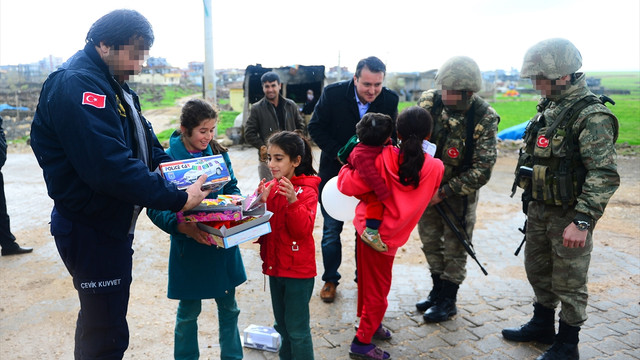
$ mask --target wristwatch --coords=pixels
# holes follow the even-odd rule
[[[574,219],[573,222],[580,231],[585,231],[589,230],[590,226],[590,222],[587,221],[577,220]]]

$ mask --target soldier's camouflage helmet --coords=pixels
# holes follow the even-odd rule
[[[451,58],[444,63],[438,71],[435,78],[435,84],[439,89],[448,90],[456,90],[478,92],[482,89],[482,79],[480,69],[474,60],[465,56],[457,56]]]
[[[539,42],[530,48],[525,55],[521,72],[521,78],[529,78],[533,76],[542,76],[548,79],[557,79],[563,76],[575,73],[582,65],[582,58],[580,52],[570,41],[560,38],[553,38]]]

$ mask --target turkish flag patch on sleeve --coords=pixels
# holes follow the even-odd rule
[[[91,92],[84,92],[83,95],[82,104],[84,105],[88,105],[93,106],[97,108],[105,108],[106,96],[107,95],[102,95]]]

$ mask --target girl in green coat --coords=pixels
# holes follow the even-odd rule
[[[221,359],[242,359],[243,353],[237,324],[240,311],[235,300],[235,287],[246,281],[246,275],[240,252],[237,246],[226,249],[210,245],[207,233],[199,229],[195,223],[178,223],[175,212],[147,209],[147,215],[160,228],[171,235],[169,266],[168,298],[180,300],[177,311],[175,331],[174,359],[199,359],[199,349],[197,335],[197,318],[200,313],[202,299],[215,299],[218,308],[219,330],[219,341],[221,349]],[[231,179],[219,192],[210,194],[209,198],[215,198],[219,194],[240,194],[228,154],[226,149],[217,143],[213,137],[218,119],[216,110],[206,102],[198,99],[194,99],[187,102],[182,109],[180,130],[175,131],[170,138],[170,148],[165,151],[177,160],[218,154],[222,154],[228,168]]]

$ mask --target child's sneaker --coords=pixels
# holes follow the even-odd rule
[[[366,244],[370,246],[375,250],[379,252],[383,252],[388,250],[387,246],[381,239],[379,233],[373,233],[366,229],[365,229],[361,235],[361,238]]]
[[[361,359],[384,360],[389,360],[392,358],[388,352],[384,351],[373,344],[359,345],[352,341],[349,354],[351,359]]]

